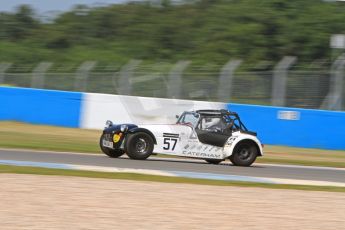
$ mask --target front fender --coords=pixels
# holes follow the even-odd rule
[[[152,138],[154,142],[154,144],[158,144],[157,143],[156,139],[154,135],[150,130],[143,128],[142,128],[137,127],[133,128],[127,131],[127,133],[131,133],[144,132],[150,135]]]
[[[111,141],[112,141],[114,145],[114,149],[122,149],[123,147],[124,140],[126,135],[126,132],[122,133],[121,130],[121,125],[127,125],[129,131],[130,130],[136,128],[137,126],[133,124],[115,124],[105,128],[103,131],[103,136],[105,136],[106,140]],[[115,142],[114,137],[115,134],[121,134],[121,138],[119,139]]]

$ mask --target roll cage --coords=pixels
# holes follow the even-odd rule
[[[204,118],[220,118],[224,121],[227,126],[231,125],[233,130],[237,130],[247,132],[249,132],[245,125],[242,122],[240,118],[236,112],[231,112],[227,110],[198,110],[194,111],[187,111],[183,113],[182,114],[179,118],[177,122],[177,124],[186,124],[191,126],[195,129],[200,128],[202,128],[201,120]]]

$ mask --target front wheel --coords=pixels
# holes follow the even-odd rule
[[[124,153],[124,151],[120,149],[111,149],[103,146],[102,141],[103,143],[104,135],[102,135],[100,139],[100,143],[99,144],[101,149],[103,153],[112,158],[117,158],[123,155]]]
[[[238,144],[235,149],[233,153],[230,157],[230,161],[236,166],[249,166],[255,161],[258,154],[258,151],[256,146],[252,143],[244,141],[244,142]]]
[[[154,146],[154,142],[151,136],[148,134],[144,132],[137,132],[139,133],[130,134],[126,142],[126,150],[127,154],[131,159],[142,160],[146,159],[147,158],[152,154]]]

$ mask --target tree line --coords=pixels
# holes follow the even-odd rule
[[[267,63],[261,68],[269,68],[281,58],[286,55],[298,56],[299,63],[310,63],[316,60],[325,61],[330,61],[332,52],[329,44],[331,35],[345,33],[345,5],[340,2],[329,2],[318,0],[298,0],[294,1],[278,0],[215,0],[185,1],[179,4],[166,0],[157,5],[150,2],[134,2],[89,8],[83,5],[76,6],[73,10],[60,14],[52,22],[45,22],[39,19],[32,8],[27,5],[20,5],[15,12],[8,13],[0,12],[0,62],[11,62],[27,64],[48,61],[63,63],[78,63],[88,60],[96,60],[102,63],[124,63],[133,58],[147,60],[153,62],[161,61],[174,62],[181,59],[188,59],[201,64],[208,63],[223,64],[232,58],[243,59],[250,66],[258,66],[258,63]]]

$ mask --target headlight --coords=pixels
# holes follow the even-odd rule
[[[109,120],[107,120],[105,126],[106,124],[106,128],[108,128],[113,125],[113,122]]]
[[[122,133],[123,132],[126,132],[128,130],[128,126],[126,125],[121,125],[120,129]]]

